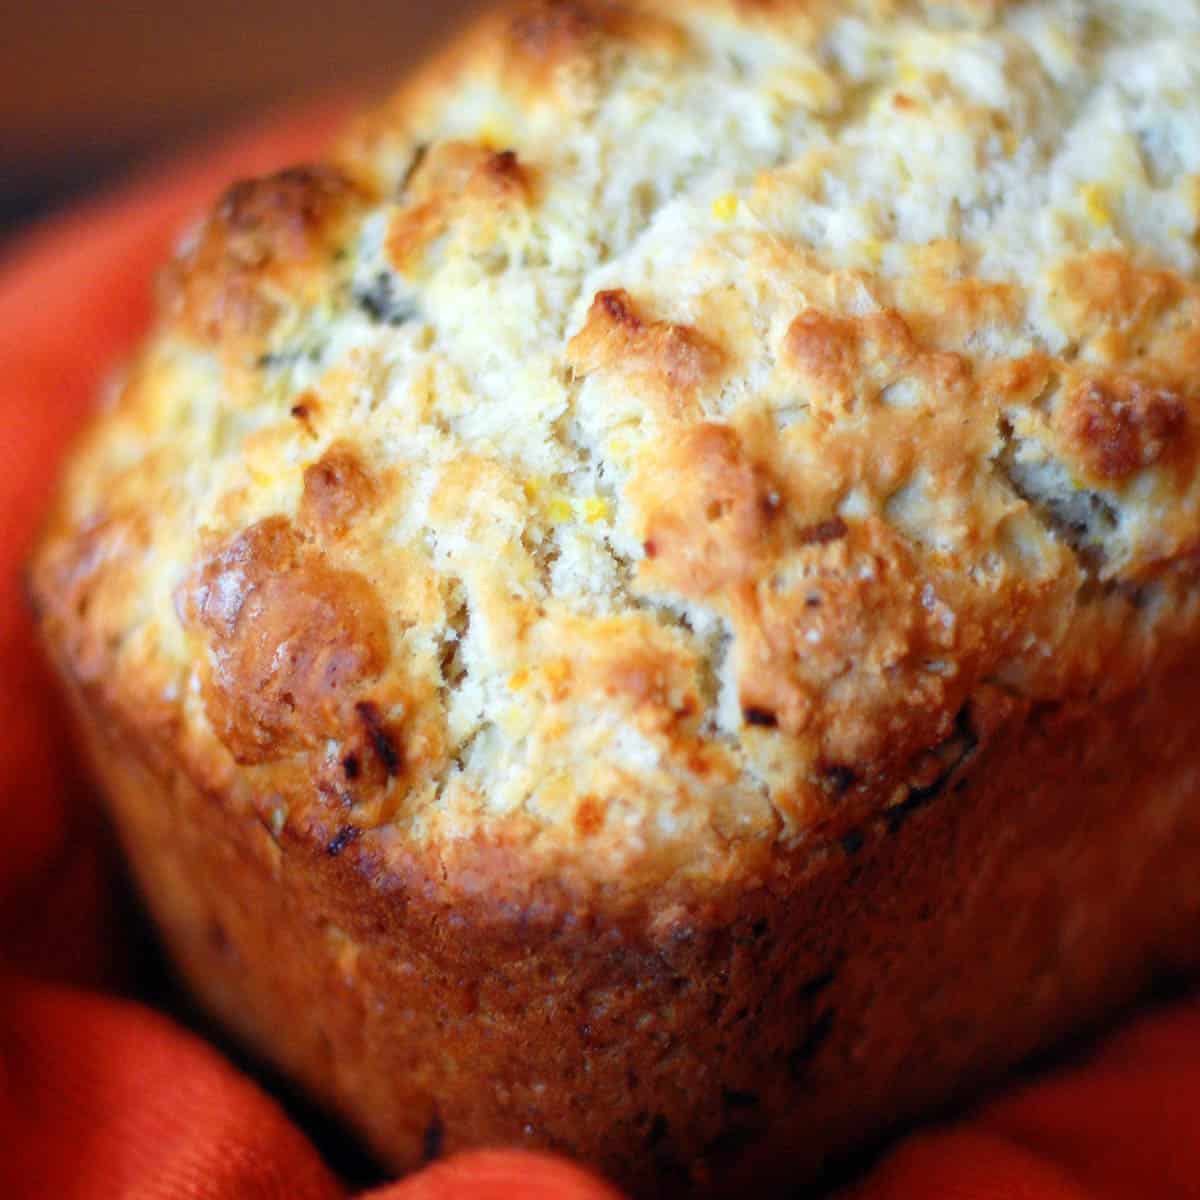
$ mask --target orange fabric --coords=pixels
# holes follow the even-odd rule
[[[63,741],[61,713],[33,645],[18,578],[69,436],[85,415],[102,374],[124,353],[149,319],[152,275],[180,224],[206,204],[229,176],[279,165],[314,149],[337,114],[329,112],[260,129],[244,140],[59,219],[0,256],[0,827],[0,1129],[0,1197],[160,1200],[348,1200],[346,1191],[279,1106],[213,1049],[163,1016],[107,993],[133,964],[120,940],[101,839],[77,766]],[[1190,1002],[1132,1025],[1083,1063],[991,1103],[960,1125],[911,1137],[853,1190],[854,1200],[1000,1200],[1122,1200],[1200,1196],[1200,1005]],[[370,1193],[369,1200],[615,1200],[613,1190],[566,1162],[514,1151],[485,1151],[440,1162],[407,1180]]]

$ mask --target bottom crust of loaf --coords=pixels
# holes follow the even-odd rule
[[[904,1120],[967,1094],[1018,1061],[1127,1003],[1161,971],[1191,971],[1200,956],[1200,683],[1183,667],[1112,703],[1049,706],[995,701],[967,764],[936,789],[839,837],[771,857],[760,876],[695,897],[650,897],[636,912],[556,911],[552,901],[518,906],[413,866],[404,877],[373,874],[358,858],[283,837],[221,793],[189,779],[162,746],[145,747],[89,697],[78,705],[83,728],[136,876],[180,970],[214,1015],[350,1122],[389,1165],[404,1170],[433,1154],[497,1142],[547,1148],[585,1159],[640,1196],[734,1192],[749,1179],[761,1195],[768,1177],[796,1187],[830,1160]]]

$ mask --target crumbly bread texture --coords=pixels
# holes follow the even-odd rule
[[[988,683],[1039,701],[1125,690],[1196,626],[1200,496],[1195,460],[1200,401],[1200,4],[958,1],[546,5],[498,17],[348,135],[330,163],[235,185],[184,243],[164,282],[161,323],[76,461],[37,578],[77,663],[104,675],[116,704],[162,714],[193,754],[278,805],[271,818],[442,846],[481,836],[516,844],[593,884],[684,875],[721,884],[749,848],[804,838],[903,800],[939,768],[929,759],[976,688]]]
[[[1075,714],[1115,710],[1195,650],[1200,629],[1200,0],[561,0],[494,13],[346,135],[325,163],[235,185],[184,241],[163,279],[160,322],[75,457],[33,568],[33,592],[48,640],[83,700],[152,765],[260,825],[284,857],[307,850],[356,866],[365,895],[380,880],[523,920],[539,907],[641,920],[661,933],[701,901],[754,893],[777,865],[850,854],[884,837],[970,766],[993,730],[1047,704]]]

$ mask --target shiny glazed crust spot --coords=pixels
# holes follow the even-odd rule
[[[255,525],[205,563],[180,600],[187,620],[207,633],[215,663],[206,683],[206,708],[211,722],[240,763],[257,763],[279,758],[305,744],[344,732],[361,686],[378,677],[389,657],[387,622],[380,598],[361,574],[330,568],[282,518],[270,518]]]

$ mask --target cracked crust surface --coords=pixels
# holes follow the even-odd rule
[[[454,889],[456,848],[484,843],[509,848],[532,879],[547,872],[621,906],[664,884],[718,888],[780,848],[827,844],[917,795],[969,706],[987,693],[1082,706],[1118,697],[1196,643],[1200,503],[1194,456],[1200,408],[1200,5],[1188,1],[910,0],[645,3],[545,2],[495,14],[351,131],[326,163],[234,186],[165,274],[160,324],[77,455],[32,572],[47,637],[92,700],[175,755],[191,776],[315,840],[352,828],[356,855],[425,854]]]

